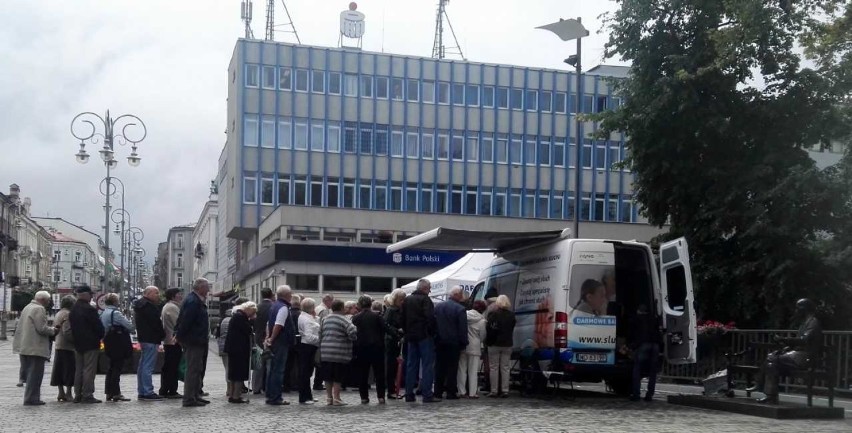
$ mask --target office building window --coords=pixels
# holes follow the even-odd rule
[[[584,144],[582,150],[583,165],[581,166],[584,168],[592,168],[592,162],[593,150],[591,144]]]
[[[576,145],[573,143],[569,143],[568,150],[566,154],[567,166],[573,168],[576,166],[577,155],[576,154]]]
[[[487,192],[483,191],[480,195],[479,200],[479,215],[492,215],[491,208],[491,191]]]
[[[506,202],[507,198],[506,194],[505,189],[499,189],[495,193],[493,199],[493,215],[498,216],[506,216]]]
[[[303,291],[317,291],[319,288],[319,275],[295,274],[286,274],[287,284],[291,286],[294,290]],[[328,290],[336,290],[331,288]]]
[[[356,203],[355,196],[355,185],[352,183],[345,183],[343,187],[343,207],[348,208],[354,208]]]
[[[324,275],[323,279],[324,285],[324,290],[328,291],[343,292],[349,292],[356,293],[356,277],[352,276],[338,276]]]
[[[531,218],[535,217],[534,210],[536,201],[534,195],[529,192],[524,194],[523,206],[522,213],[524,217]]]
[[[464,155],[464,137],[461,135],[454,134],[452,138],[452,146],[451,150],[452,154],[452,159],[455,161],[463,161]]]
[[[591,202],[590,193],[583,193],[583,197],[581,199],[580,208],[580,212],[579,221],[586,221],[590,220]]]
[[[434,136],[431,134],[422,134],[422,155],[423,159],[434,159]]]
[[[405,99],[404,84],[404,80],[400,78],[393,78],[391,84],[391,98],[394,100],[401,101]]]
[[[252,64],[247,64],[245,67],[245,87],[255,88],[259,87],[259,66]]]
[[[323,185],[321,180],[313,179],[311,183],[310,200],[311,206],[323,206]]]
[[[508,139],[504,137],[500,138],[498,137],[496,141],[497,146],[496,147],[496,161],[499,163],[507,163],[508,159]]]
[[[607,110],[607,97],[605,96],[598,96],[596,100],[596,102],[595,111],[599,113]]]
[[[512,109],[517,110],[522,110],[524,106],[523,101],[523,89],[514,89],[514,87],[511,91],[511,97],[510,101]]]
[[[482,162],[493,162],[493,137],[489,135],[483,135],[482,139],[481,148],[481,158]]]
[[[279,89],[288,91],[292,89],[292,71],[290,68],[286,68],[282,67],[283,68],[279,68]]]
[[[438,104],[450,104],[450,84],[445,82],[438,82]]]
[[[437,189],[436,193],[435,212],[438,213],[447,213],[447,194],[446,185],[442,185],[442,188]]]
[[[402,131],[394,130],[391,134],[391,156],[398,157],[403,157],[403,144],[404,136]]]
[[[616,171],[619,169],[615,166],[620,162],[619,155],[620,157],[620,150],[617,144],[616,145],[612,145],[608,147],[608,153],[607,168],[612,171]]]
[[[260,186],[261,200],[261,204],[268,205],[274,205],[274,180],[270,177],[262,177]]]
[[[522,154],[523,142],[519,139],[512,138],[509,150],[509,162],[512,164],[522,164]]]
[[[556,140],[553,143],[553,162],[554,166],[559,167],[565,167],[565,145],[564,141]]]
[[[465,155],[467,161],[475,162],[478,160],[479,150],[479,143],[478,138],[474,137],[468,137],[466,142],[466,146]]]
[[[450,198],[450,207],[449,212],[455,214],[462,214],[463,194],[461,187],[454,186],[451,193]]]
[[[536,145],[534,137],[527,140],[525,144],[524,151],[524,163],[527,165],[535,165],[536,161]]]
[[[408,187],[406,190],[405,202],[404,206],[404,210],[408,211],[412,211],[416,212],[418,210],[417,199],[418,195],[417,192],[417,188],[412,187]]]
[[[607,212],[606,221],[618,221],[618,200],[613,197],[610,197],[606,204],[607,208]]]
[[[470,215],[476,215],[478,207],[477,204],[477,196],[476,187],[468,188],[468,189],[465,195],[466,200],[465,205],[465,209],[464,213]]]
[[[309,74],[308,70],[302,69],[296,69],[295,74],[295,90],[298,92],[307,92],[308,90]]]
[[[527,90],[525,98],[526,105],[525,106],[526,110],[531,111],[536,111],[538,107],[538,92],[535,90]]]
[[[326,202],[328,207],[338,207],[339,203],[339,199],[338,195],[339,191],[339,184],[335,181],[329,181],[326,185]]]
[[[494,107],[495,97],[495,91],[494,87],[490,86],[482,86],[482,106],[488,108]]]
[[[291,149],[292,145],[292,130],[290,122],[284,121],[278,121],[278,136],[277,140],[278,148],[283,149]]]
[[[596,221],[604,221],[605,213],[605,194],[595,194],[594,215],[591,217]]]
[[[479,106],[480,98],[480,87],[477,85],[467,85],[465,91],[466,102],[468,106]]]
[[[360,79],[360,96],[367,98],[373,98],[373,76],[368,76],[362,75]]]
[[[327,130],[328,134],[327,145],[327,150],[330,152],[340,152],[340,140],[341,136],[340,131],[340,125],[329,125]]]
[[[563,201],[562,192],[554,192],[554,196],[551,201],[550,212],[550,218],[555,219],[563,219]]]
[[[278,185],[278,204],[280,205],[284,204],[285,205],[290,204],[290,183],[289,178],[279,178]]]
[[[308,127],[307,123],[296,122],[295,127],[295,150],[308,150]]]
[[[357,130],[353,127],[346,127],[344,131],[344,141],[343,146],[344,152],[349,153],[355,153],[357,149]]]
[[[593,95],[585,94],[584,93],[582,100],[582,110],[580,110],[584,113],[593,113],[594,111],[594,100]]]
[[[371,187],[368,183],[368,185],[360,185],[359,204],[359,208],[364,209],[370,209],[372,201],[371,191]]]
[[[390,210],[398,211],[402,211],[402,188],[395,186],[391,188],[391,193]]]
[[[422,101],[425,103],[434,103],[435,97],[435,83],[432,81],[422,81]]]
[[[178,272],[177,274],[176,272],[176,281],[177,285],[179,288],[183,286],[183,273]]]
[[[267,148],[275,148],[276,145],[275,140],[275,122],[274,118],[270,117],[264,117],[262,121],[261,138],[261,146]]]
[[[294,205],[307,205],[307,181],[305,177],[297,177],[295,182],[294,195]]]
[[[328,90],[329,94],[337,95],[341,95],[341,74],[338,72],[328,72]]]
[[[424,188],[421,191],[420,208],[422,212],[433,212],[432,191],[433,190]]]
[[[366,155],[371,155],[373,151],[373,134],[371,129],[366,129],[362,126],[360,133],[360,153]]]
[[[344,91],[346,96],[358,96],[358,79],[357,75],[351,74],[344,74]]]
[[[498,87],[497,90],[497,108],[509,109],[509,89],[504,87]]]
[[[388,154],[388,131],[382,127],[382,129],[377,129],[375,136],[375,149],[376,155],[383,156]]]
[[[633,203],[631,199],[627,198],[623,198],[621,204],[621,216],[620,218],[621,222],[635,222],[633,218]]]
[[[418,135],[416,132],[410,132],[407,134],[406,147],[406,156],[415,159],[419,157],[420,153]]]
[[[545,112],[550,112],[552,109],[552,92],[548,91],[541,91],[539,95],[539,107],[540,111]]]
[[[311,135],[310,139],[312,151],[324,151],[324,135],[325,129],[323,124],[318,122],[311,123]]]
[[[262,70],[263,72],[263,76],[262,85],[264,89],[270,89],[275,90],[277,86],[276,85],[276,67],[272,66],[263,66]]]
[[[380,99],[388,99],[388,77],[375,77],[375,87],[376,97]]]
[[[312,75],[311,86],[313,92],[321,94],[325,92],[325,75],[323,71],[312,71]]]
[[[452,101],[453,105],[464,105],[465,101],[465,84],[452,84]]]
[[[509,216],[514,217],[521,217],[521,196],[519,190],[513,189],[509,199],[510,203],[509,204]]]
[[[411,102],[419,102],[419,84],[417,80],[413,79],[409,79],[407,82],[407,89],[406,87],[407,95],[407,100]]]
[[[257,204],[257,179],[254,177],[244,177],[243,182],[243,200],[245,204]]]
[[[437,159],[442,160],[447,160],[449,157],[449,135],[438,135],[437,148]]]
[[[550,165],[551,154],[550,150],[551,150],[549,141],[543,141],[539,143],[538,150],[538,163],[543,166]]]
[[[549,198],[546,196],[539,196],[537,204],[536,215],[534,215],[538,218],[549,218]]]
[[[258,118],[256,115],[246,115],[244,119],[244,145],[250,147],[257,147],[259,139],[258,137],[259,133]]]
[[[566,93],[562,92],[556,92],[554,95],[554,102],[553,104],[554,108],[554,112],[559,113],[566,113],[566,101],[567,97]]]
[[[605,170],[608,168],[606,159],[607,153],[607,148],[604,142],[596,142],[595,151],[595,168],[599,170]]]
[[[567,104],[568,102],[568,112],[571,113],[577,113],[577,108],[576,110],[577,102],[577,96],[579,96],[575,93],[574,95],[568,95]]]
[[[574,203],[574,198],[570,196],[569,195],[566,199],[565,204],[565,215],[564,219],[569,220],[573,220],[574,216],[574,211],[575,211],[574,207],[575,201]]]

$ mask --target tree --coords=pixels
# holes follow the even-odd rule
[[[635,194],[651,224],[672,226],[666,237],[686,236],[690,244],[699,315],[721,321],[732,320],[747,326],[787,326],[796,299],[808,295],[839,314],[847,325],[852,314],[849,288],[838,279],[836,265],[823,255],[837,249],[833,241],[839,222],[838,184],[816,167],[802,147],[850,137],[848,114],[850,69],[843,69],[849,60],[849,45],[837,42],[847,35],[849,8],[845,9],[846,27],[837,24],[838,0],[809,0],[769,2],[756,0],[618,0],[620,8],[606,19],[610,36],[606,53],[633,62],[628,78],[614,85],[626,100],[620,109],[599,115],[601,137],[620,130],[629,136],[630,163],[636,176]],[[818,59],[816,68],[804,68],[797,43],[804,43],[810,55]],[[817,19],[832,10],[829,21]],[[845,60],[838,61],[838,50],[846,53]]]

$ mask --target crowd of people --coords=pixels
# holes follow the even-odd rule
[[[220,356],[225,367],[227,384],[225,392],[229,403],[248,404],[247,394],[264,395],[266,405],[288,405],[283,393],[297,390],[299,404],[315,404],[314,391],[325,391],[325,402],[332,406],[346,405],[340,393],[349,387],[358,390],[362,404],[369,404],[372,387],[378,404],[385,404],[388,398],[414,402],[418,393],[426,403],[479,396],[478,373],[483,362],[489,370],[486,380],[490,397],[507,397],[515,318],[507,296],[469,303],[461,287],[452,287],[446,301],[435,304],[429,296],[431,284],[423,278],[410,296],[399,288],[379,301],[363,294],[357,301],[344,301],[327,294],[319,301],[294,294],[288,285],[262,290],[258,304],[240,297],[215,331]],[[130,401],[121,392],[120,377],[134,353],[130,335],[135,332],[138,340],[137,399],[142,402],[181,398],[184,408],[209,405],[203,386],[206,371],[210,328],[206,302],[210,286],[205,279],[197,279],[185,299],[179,289],[160,290],[149,286],[132,305],[132,321],[119,308],[119,296],[113,293],[105,295],[105,307],[100,314],[92,302],[92,289],[85,285],[75,289],[75,296],[64,296],[51,327],[46,313],[51,301],[50,293],[39,291],[22,312],[12,348],[21,356],[20,386],[25,386],[24,405],[44,405],[40,395],[45,362],[53,356],[50,385],[58,388],[57,402],[102,403],[95,395],[95,379],[101,350],[109,360],[104,386],[106,401],[118,402]],[[155,391],[152,378],[161,344],[164,353],[159,390]],[[183,395],[178,392],[178,380],[183,379]]]

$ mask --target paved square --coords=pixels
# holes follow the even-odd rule
[[[210,393],[211,404],[201,408],[182,408],[179,400],[156,402],[140,402],[135,400],[136,377],[132,375],[122,376],[122,391],[132,402],[89,405],[56,402],[56,388],[49,387],[49,372],[45,378],[41,396],[48,404],[39,408],[22,406],[23,388],[15,388],[19,365],[17,356],[11,353],[11,341],[0,342],[0,431],[33,432],[79,431],[94,432],[250,432],[279,431],[414,432],[438,430],[448,432],[678,432],[852,432],[852,419],[836,421],[782,421],[667,405],[662,394],[652,403],[632,403],[603,394],[584,393],[575,399],[539,399],[525,398],[462,400],[428,405],[389,401],[386,406],[376,405],[362,406],[357,392],[346,391],[343,399],[351,405],[340,408],[323,405],[298,406],[295,392],[286,396],[291,406],[268,407],[257,397],[248,405],[228,404],[225,395],[224,370],[212,344],[205,387]],[[103,398],[104,375],[99,375],[96,384],[96,397]]]

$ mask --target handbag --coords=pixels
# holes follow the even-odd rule
[[[116,326],[114,323],[114,315],[117,310],[113,310],[110,317],[111,325],[103,339],[104,345],[104,350],[107,357],[111,359],[124,359],[132,356],[132,345],[130,333],[127,329],[122,326]]]
[[[499,331],[499,326],[496,320],[493,320],[487,323],[485,343],[486,346],[493,346],[497,339]]]

